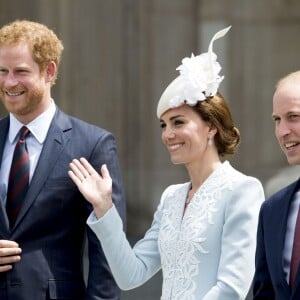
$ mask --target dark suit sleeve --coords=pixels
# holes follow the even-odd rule
[[[260,212],[259,219],[257,234],[257,242],[255,262],[255,273],[253,283],[253,300],[265,300],[269,299],[270,300],[275,298],[274,290],[272,284],[266,256],[264,240],[264,232],[263,210],[264,204],[263,204]]]
[[[99,241],[93,232],[88,227],[87,232],[88,242],[89,264],[88,284],[86,294],[87,292],[86,300],[107,299],[115,300],[120,299],[120,289],[118,288],[112,275],[105,257]],[[125,229],[125,219],[126,211],[125,198],[118,160],[116,150],[116,144],[113,135],[106,131],[98,140],[93,151],[88,159],[93,166],[99,171],[101,166],[104,162],[107,166],[112,178],[113,186],[113,201],[123,221]],[[87,202],[86,200],[86,205],[90,206]]]

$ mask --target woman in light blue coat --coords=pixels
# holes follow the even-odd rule
[[[190,182],[169,186],[163,193],[151,226],[143,238],[132,249],[123,231],[122,222],[111,200],[112,182],[105,164],[101,169],[101,176],[84,158],[72,160],[69,175],[89,202],[93,205],[94,209],[87,222],[100,241],[115,279],[122,290],[131,289],[141,285],[161,269],[163,274],[162,300],[226,300],[245,299],[250,286],[254,272],[254,259],[256,243],[256,232],[259,208],[264,198],[262,185],[257,179],[245,175],[233,168],[228,161],[220,159],[225,155],[234,153],[240,141],[239,131],[234,125],[228,106],[218,90],[219,85],[223,78],[218,75],[221,68],[212,49],[213,41],[225,34],[230,28],[226,28],[215,35],[211,42],[208,52],[195,57],[185,58],[179,68],[180,74],[166,89],[160,98],[157,109],[157,115],[160,120],[162,129],[162,140],[169,151],[172,163],[185,165],[190,178]]]

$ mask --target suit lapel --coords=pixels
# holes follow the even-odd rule
[[[281,209],[283,214],[282,220],[278,221],[281,222],[280,230],[278,233],[280,237],[280,243],[279,247],[274,246],[274,250],[277,249],[277,253],[278,257],[277,256],[276,261],[279,264],[278,269],[281,270],[281,276],[284,280],[284,286],[287,291],[291,291],[288,283],[285,278],[282,261],[283,253],[285,242],[285,238],[287,223],[288,218],[289,214],[289,209],[292,201],[295,194],[298,190],[300,186],[300,179],[289,186],[285,193],[286,194],[284,194],[280,196],[287,200],[284,201],[285,205],[277,209]]]
[[[0,236],[4,238],[8,238],[10,233],[9,232],[9,223],[6,212],[6,209],[4,205],[4,199],[1,199],[1,196],[0,199]],[[0,164],[1,164],[4,148],[5,143],[8,132],[9,126],[9,118],[7,115],[7,117],[1,120],[0,121]],[[0,166],[1,169],[1,165]]]
[[[71,129],[71,125],[67,116],[57,109],[56,113],[50,127],[36,168],[22,207],[17,219],[15,225],[12,230],[14,231],[20,223],[24,217],[27,212],[30,208],[40,192],[44,184],[55,165],[69,138],[64,135],[64,132]]]
[[[292,299],[295,299],[293,298],[300,286],[300,266],[299,264],[295,280],[294,285],[292,292]],[[295,190],[294,188],[293,197],[295,193],[299,190],[300,186],[300,178],[297,183]]]
[[[5,143],[7,134],[8,134],[9,124],[9,117],[7,117],[5,118],[0,120],[0,157],[2,158]],[[0,159],[0,163],[1,165],[1,161]]]

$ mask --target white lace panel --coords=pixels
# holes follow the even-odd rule
[[[217,212],[217,204],[221,199],[223,189],[232,189],[232,184],[234,180],[233,173],[227,174],[227,164],[222,164],[205,182],[198,190],[195,194],[183,217],[184,205],[187,195],[189,187],[189,183],[182,185],[175,185],[169,188],[169,192],[164,200],[163,216],[162,217],[158,242],[161,257],[163,276],[163,281],[162,300],[196,300],[196,292],[197,284],[202,284],[197,282],[197,277],[201,263],[199,254],[205,255],[208,251],[203,244],[207,238],[205,235],[208,226],[213,226],[215,213]]]

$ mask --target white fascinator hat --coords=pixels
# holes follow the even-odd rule
[[[217,61],[217,56],[213,51],[213,45],[214,41],[222,37],[230,30],[231,26],[228,27],[217,32],[213,37],[209,44],[208,51],[197,56],[191,55],[191,57],[186,57],[182,60],[182,64],[175,70],[178,70],[180,74],[177,78],[170,83],[162,94],[157,107],[157,117],[159,118],[168,110],[186,104],[193,106],[197,104],[197,102],[205,100],[209,97],[213,97],[217,92],[220,84],[224,77],[219,75],[221,68],[220,64]]]

